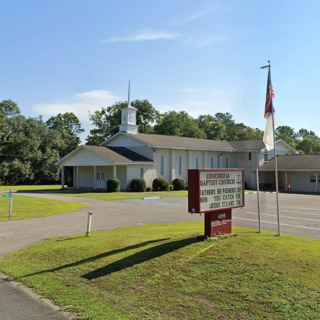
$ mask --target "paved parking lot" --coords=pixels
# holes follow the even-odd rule
[[[280,219],[280,226],[281,234],[288,234],[307,237],[320,239],[320,196],[314,195],[280,194],[279,195]],[[248,194],[246,197],[246,206],[242,209],[233,209],[233,224],[239,226],[254,228],[258,228],[257,194]],[[261,226],[262,230],[266,230],[278,232],[277,216],[276,195],[261,193],[260,198]]]
[[[280,222],[280,230],[281,234],[288,234],[320,239],[320,196],[314,195],[279,194]],[[233,217],[232,220],[233,225],[238,226],[253,228],[258,230],[258,206],[257,193],[246,194],[245,199],[245,207],[241,209],[233,209],[232,213]],[[149,207],[151,211],[153,207],[162,207],[164,211],[170,210],[170,212],[181,220],[188,220],[186,216],[183,219],[183,215],[191,215],[187,211],[187,198],[182,198],[148,199],[144,200],[140,199],[130,200],[126,202],[147,207]],[[272,193],[260,193],[260,205],[261,229],[271,231],[278,233],[276,194]],[[179,209],[179,214],[176,213]]]

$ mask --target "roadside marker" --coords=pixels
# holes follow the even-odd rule
[[[3,194],[2,197],[7,198],[9,198],[9,217],[13,216],[12,215],[12,200],[13,196],[12,189],[10,186],[10,192],[7,194]]]
[[[91,220],[93,212],[91,211],[89,211],[88,214],[87,229],[86,237],[87,236],[91,235],[90,234],[91,228]]]

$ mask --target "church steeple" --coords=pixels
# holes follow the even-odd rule
[[[138,125],[136,125],[136,113],[137,109],[131,106],[130,95],[130,81],[129,79],[128,98],[128,106],[124,108],[122,108],[121,113],[121,119],[120,132],[130,133],[137,134],[138,132]]]

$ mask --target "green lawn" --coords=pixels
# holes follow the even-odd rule
[[[222,236],[218,240],[212,239],[201,241],[196,236],[203,234],[203,222],[189,222],[165,225],[150,225],[99,232],[93,232],[89,238],[82,235],[49,240],[0,259],[0,270],[18,279],[66,309],[74,311],[87,319],[259,319],[319,319],[320,301],[320,259],[319,240],[310,239],[284,235],[279,237],[267,232],[260,234],[250,229],[234,228],[235,236]]]
[[[12,199],[12,215],[13,216],[9,217],[9,198],[3,198],[0,193],[0,221],[7,221],[28,219],[60,214],[67,212],[71,212],[79,210],[84,207],[84,205],[70,202],[66,201],[28,197],[15,194]]]
[[[134,192],[122,192],[108,193],[105,191],[95,191],[67,189],[63,190],[61,189],[61,185],[56,185],[52,186],[48,185],[44,185],[42,186],[11,186],[14,192],[35,192],[42,193],[57,194],[63,196],[67,196],[87,198],[103,200],[108,201],[117,200],[134,199],[146,197],[159,197],[163,198],[168,197],[172,197],[187,196],[189,191],[180,191],[158,192],[144,192],[140,193]],[[10,191],[10,186],[0,186],[0,191]]]
[[[2,191],[9,192],[11,187],[14,192],[18,191],[21,192],[35,192],[52,191],[56,191],[61,190],[61,185],[30,185],[12,186],[8,186],[0,185],[0,191]]]
[[[135,199],[140,199],[146,197],[158,197],[162,198],[171,197],[185,197],[188,195],[188,191],[180,191],[158,192],[117,192],[111,193],[95,191],[89,192],[69,192],[63,193],[59,193],[59,195],[71,196],[78,197],[96,199],[108,201],[116,200]]]

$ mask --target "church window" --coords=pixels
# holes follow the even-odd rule
[[[226,168],[229,168],[229,160],[230,159],[226,158]]]
[[[199,157],[196,157],[196,169],[199,169]]]
[[[182,173],[182,156],[179,156],[179,175],[183,174]]]
[[[264,161],[267,162],[268,160],[268,153],[266,150],[264,153]]]
[[[215,168],[214,167],[214,159],[215,158],[211,157],[211,169]]]
[[[252,154],[253,153],[249,152],[248,159],[250,162],[252,159]]]
[[[140,178],[143,178],[144,176],[144,168],[140,168]]]
[[[164,156],[161,156],[160,161],[160,175],[164,175]]]

